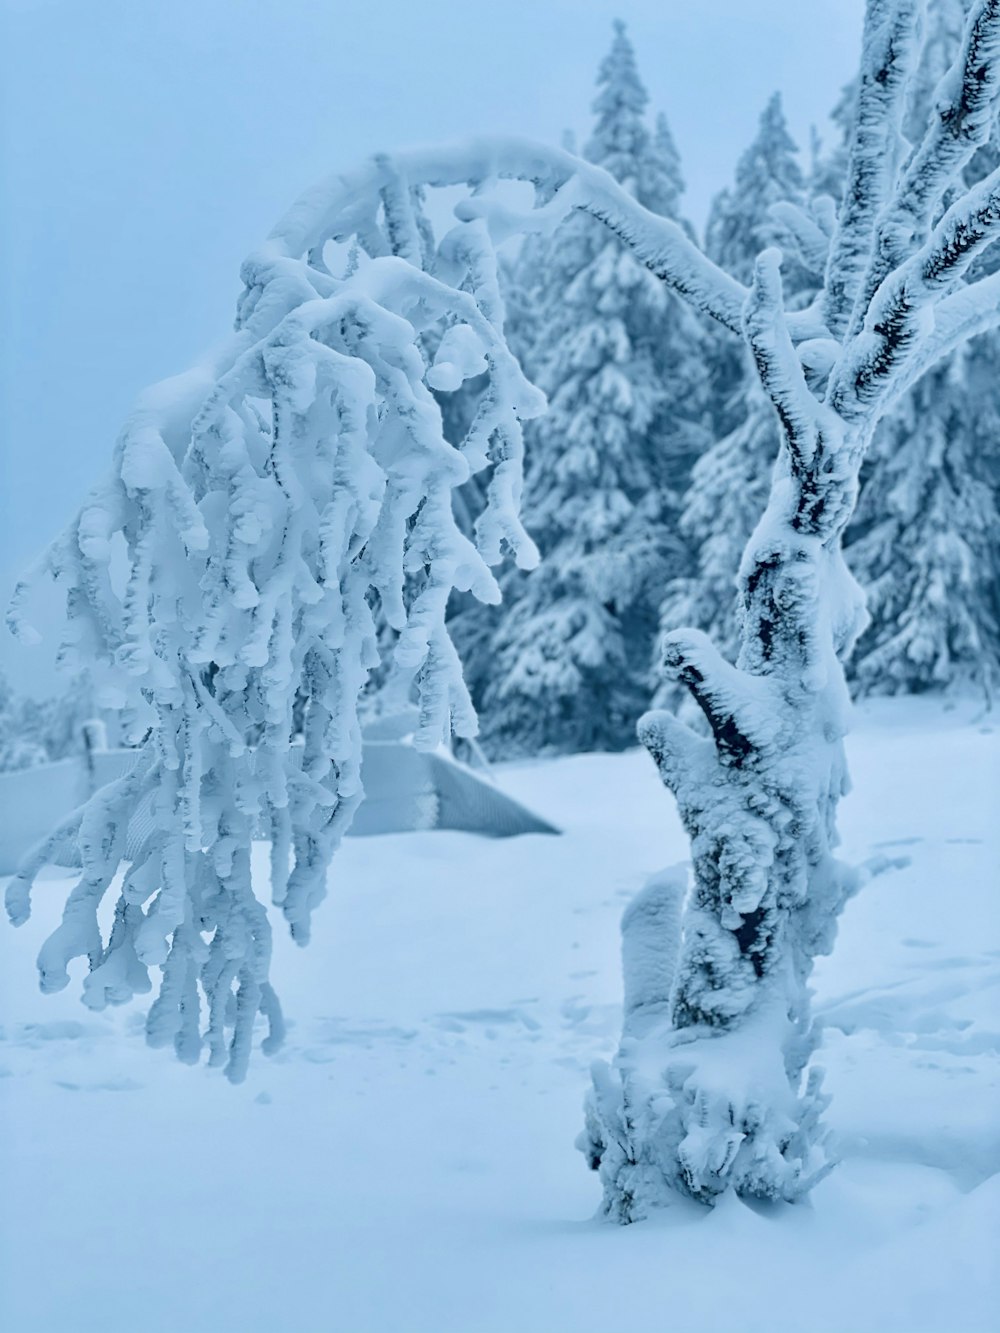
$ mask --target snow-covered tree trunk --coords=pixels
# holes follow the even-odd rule
[[[662,634],[685,625],[704,630],[732,662],[737,656],[738,616],[736,579],[742,553],[767,501],[771,470],[778,451],[778,425],[769,399],[760,388],[744,340],[721,332],[709,349],[716,442],[701,452],[686,488],[678,527],[694,553],[694,561],[667,584],[658,614]],[[796,221],[801,221],[806,200],[797,147],[789,134],[777,95],[771,98],[760,120],[754,139],[737,164],[734,185],[722,191],[714,200],[706,230],[706,250],[715,263],[744,282],[751,280],[757,255],[772,245],[783,246],[783,229],[774,211],[791,203]],[[823,273],[801,256],[807,245],[783,248],[782,283],[786,299],[792,307],[802,306],[814,295]],[[660,677],[655,706],[676,707],[683,696],[676,685]],[[825,239],[815,213],[822,222],[822,206],[809,210],[811,236]]]
[[[679,1189],[707,1201],[730,1186],[747,1194],[793,1198],[809,1189],[829,1166],[818,1118],[823,1103],[816,1074],[797,1092],[812,1047],[806,982],[814,955],[828,950],[853,877],[834,857],[836,802],[847,786],[843,747],[848,697],[840,659],[862,623],[862,601],[840,558],[839,536],[853,505],[856,473],[845,460],[862,456],[868,425],[848,426],[832,414],[817,412],[799,451],[789,442],[766,515],[743,558],[743,641],[736,668],[697,630],[667,635],[664,668],[691,693],[708,722],[711,738],[698,735],[669,712],[648,713],[639,732],[676,800],[692,844],[694,880],[669,1002],[658,1023],[625,1034],[618,1060],[622,1096],[612,1096],[606,1075],[594,1081],[602,1107],[598,1150],[608,1212],[625,1222],[641,1216]],[[762,257],[747,314],[747,332],[765,383],[775,374],[769,336],[778,306],[776,257]]]
[[[1000,219],[1000,172],[963,194],[941,215],[947,192],[990,129],[997,93],[998,3],[974,4],[959,57],[941,84],[924,140],[908,152],[898,129],[915,55],[918,6],[905,0],[870,0],[846,196],[829,254],[824,290],[805,315],[785,316],[776,251],[761,255],[743,311],[743,335],[780,423],[782,446],[767,511],[748,544],[741,567],[742,633],[735,668],[697,631],[676,631],[665,638],[664,670],[688,690],[709,723],[710,737],[700,735],[666,712],[647,714],[639,732],[677,802],[692,844],[694,874],[668,1006],[638,1030],[628,1017],[615,1067],[596,1066],[581,1149],[602,1174],[605,1212],[624,1222],[641,1217],[679,1190],[708,1202],[730,1187],[744,1194],[792,1200],[806,1192],[832,1164],[819,1116],[824,1103],[817,1069],[802,1079],[813,1044],[806,982],[815,956],[831,948],[839,912],[855,881],[835,859],[837,802],[848,786],[843,748],[848,697],[842,663],[864,623],[864,601],[843,562],[839,542],[855,503],[860,466],[878,417],[887,403],[978,318],[996,320],[996,282],[961,285],[971,260],[995,237]]]

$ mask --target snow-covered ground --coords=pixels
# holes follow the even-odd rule
[[[573,1147],[590,1059],[612,1054],[619,1022],[618,916],[648,873],[687,855],[678,820],[645,755],[585,756],[502,769],[501,785],[562,826],[566,834],[495,841],[449,832],[349,840],[338,855],[310,948],[298,952],[278,929],[276,976],[291,1025],[287,1046],[271,1061],[257,1055],[246,1083],[233,1089],[216,1071],[187,1069],[144,1045],[138,1011],[91,1016],[71,991],[46,999],[35,989],[34,954],[56,915],[66,881],[39,885],[35,918],[19,932],[0,927],[2,1016],[0,1078],[0,1327],[11,1333],[214,1333],[326,1329],[366,1333],[605,1333],[642,1328],[773,1333],[969,1333],[998,1328],[1000,1209],[1000,725],[968,708],[891,701],[862,711],[849,745],[856,790],[842,808],[846,857],[882,868],[847,909],[836,952],[815,974],[832,1123],[841,1136],[844,1162],[803,1207],[752,1208],[730,1199],[711,1213],[685,1202],[649,1223],[623,1229],[592,1221],[599,1188]]]

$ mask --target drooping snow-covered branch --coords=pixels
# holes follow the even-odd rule
[[[506,345],[494,245],[512,230],[550,230],[571,208],[588,211],[624,239],[647,267],[707,314],[736,330],[746,290],[702,256],[679,225],[649,212],[605,172],[566,153],[512,139],[374,158],[356,172],[331,178],[301,197],[245,266],[235,334],[204,363],[144,394],[118,440],[112,477],[93,493],[43,565],[67,590],[68,649],[85,657],[106,706],[120,709],[139,750],[133,774],[85,808],[62,834],[78,841],[84,875],[42,963],[46,987],[66,984],[68,961],[86,954],[92,967],[84,998],[96,1008],[150,989],[149,967],[164,969],[147,1031],[191,1061],[201,1049],[199,994],[207,1001],[210,1059],[242,1077],[258,1011],[281,1023],[269,982],[270,926],[250,880],[250,844],[255,835],[269,838],[271,892],[298,941],[306,942],[311,912],[324,893],[328,863],[361,798],[358,697],[379,656],[372,604],[397,633],[396,662],[421,685],[420,742],[432,745],[454,728],[471,735],[477,724],[444,619],[452,588],[494,601],[500,593],[489,568],[507,551],[528,566],[536,555],[519,521],[523,421],[543,408]],[[475,380],[485,382],[464,441],[448,443],[435,397]],[[489,475],[473,542],[455,522],[451,493],[477,471]],[[423,205],[427,188],[470,185],[451,230],[436,238]],[[29,858],[7,892],[12,918],[26,918],[32,881],[51,846]],[[104,942],[96,915],[128,851],[112,935]],[[521,180],[535,186],[535,205],[518,211],[496,182]],[[22,589],[11,609],[11,625],[25,634]]]
[[[603,169],[567,152],[518,138],[479,139],[459,146],[376,156],[354,173],[332,176],[300,197],[275,228],[267,244],[246,261],[242,274],[252,295],[261,274],[284,257],[318,250],[327,239],[339,240],[380,231],[376,217],[387,183],[402,180],[412,189],[472,184],[476,192],[459,207],[462,218],[485,217],[495,241],[509,234],[553,229],[570,209],[582,209],[600,220],[625,241],[646,265],[698,309],[738,333],[745,288],[704,256],[679,225],[644,208]],[[543,202],[532,208],[518,208],[494,188],[496,181],[519,180],[533,184]]]
[[[272,1023],[268,1049],[280,1039],[280,1012],[268,979],[271,928],[251,881],[250,846],[255,835],[269,837],[271,892],[299,943],[307,941],[311,911],[324,895],[328,862],[361,797],[358,698],[377,656],[373,600],[398,632],[397,659],[420,677],[422,742],[433,745],[454,728],[471,735],[476,723],[445,624],[445,604],[453,587],[492,601],[500,595],[489,567],[507,550],[529,565],[535,552],[518,519],[523,420],[544,407],[505,344],[492,240],[483,221],[461,222],[436,244],[409,182],[383,175],[366,219],[359,212],[354,254],[343,277],[335,277],[314,234],[303,252],[273,257],[243,302],[237,331],[209,363],[144,395],[119,438],[112,477],[93,493],[46,563],[66,589],[71,638],[92,669],[106,705],[119,708],[139,748],[132,772],[99,793],[57,836],[76,840],[84,872],[38,962],[45,990],[67,985],[67,963],[81,955],[90,959],[83,1000],[96,1009],[151,989],[150,967],[162,968],[162,981],[148,1020],[148,1038],[196,1061],[204,1043],[233,1080],[243,1077],[258,1011]],[[472,379],[485,383],[469,432],[459,446],[447,442],[436,397]],[[476,542],[463,534],[452,513],[451,493],[476,470],[490,474]],[[8,910],[16,923],[27,918],[32,880],[56,846],[50,842],[27,860],[8,890]],[[118,894],[112,933],[103,939],[97,913],[109,890]],[[402,595],[406,575],[420,575],[413,598]],[[429,357],[421,339],[433,330],[436,351]]]

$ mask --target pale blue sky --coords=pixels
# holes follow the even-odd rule
[[[533,0],[478,5],[472,0],[2,0],[3,352],[3,512],[0,524],[0,596],[5,600],[14,573],[63,526],[81,494],[106,465],[119,424],[142,386],[183,368],[230,326],[241,260],[302,187],[376,149],[458,138],[467,133],[511,132],[558,142],[565,127],[586,134],[596,66],[609,44],[612,18],[625,18],[654,107],[666,111],[683,156],[690,215],[701,222],[711,193],[726,182],[770,92],[782,90],[791,127],[804,147],[811,123],[823,124],[853,66],[859,46],[862,0]],[[22,684],[39,675],[44,649],[29,654],[3,641],[0,658]]]

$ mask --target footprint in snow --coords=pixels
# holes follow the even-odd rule
[[[590,1004],[580,1002],[581,997],[571,996],[564,1001],[560,1009],[561,1014],[569,1024],[578,1024],[586,1020],[590,1013],[592,1008]]]
[[[323,1064],[330,1063],[336,1060],[336,1056],[333,1052],[326,1050],[311,1048],[303,1051],[303,1058],[307,1061],[314,1064]]]
[[[23,1024],[20,1029],[20,1039],[27,1042],[76,1040],[101,1030],[74,1020],[61,1020],[41,1023]]]
[[[125,1077],[89,1084],[83,1084],[62,1080],[55,1080],[55,1085],[69,1091],[100,1092],[105,1091],[116,1092],[140,1090],[144,1085],[129,1078]]]
[[[348,1027],[346,1020],[336,1018],[328,1018],[320,1021],[320,1026],[323,1030],[322,1040],[329,1044],[363,1045],[370,1048],[373,1040],[387,1040],[403,1042],[411,1042],[418,1034],[417,1029],[407,1029],[396,1026],[383,1025],[377,1021]]]
[[[974,969],[987,965],[983,959],[969,956],[955,956],[951,957],[928,959],[921,959],[912,961],[907,964],[910,968],[915,968],[926,972],[960,969]]]
[[[446,1030],[464,1031],[467,1025],[485,1025],[489,1026],[519,1024],[531,1031],[539,1030],[541,1025],[538,1021],[518,1008],[487,1008],[465,1011],[455,1011],[440,1013],[431,1020],[435,1025]]]

